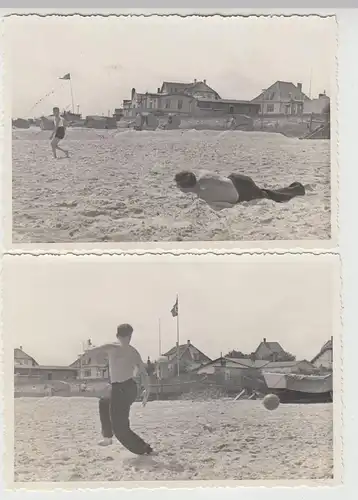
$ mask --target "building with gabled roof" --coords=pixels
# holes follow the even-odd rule
[[[177,375],[178,358],[179,360],[179,369],[180,373],[188,372],[198,368],[198,367],[211,361],[209,357],[192,344],[190,340],[187,340],[186,344],[182,344],[174,346],[170,350],[163,354],[156,364],[158,378],[168,378]]]
[[[278,342],[274,341],[268,341],[264,337],[262,341],[258,346],[254,352],[255,359],[265,360],[270,361],[277,361],[281,357],[285,355],[286,353],[282,347]]]
[[[322,347],[318,354],[310,361],[316,368],[323,370],[327,370],[331,371],[333,368],[333,336],[331,339],[326,342]]]
[[[18,347],[20,348],[15,348],[14,351],[14,367],[19,366],[30,367],[39,366],[38,362],[24,351],[23,350],[22,346]]]
[[[260,112],[261,116],[300,116],[303,114],[304,104],[306,101],[310,101],[310,99],[302,90],[302,83],[293,84],[292,82],[282,81],[279,80],[264,90],[256,97],[251,102],[259,103],[261,107]]]

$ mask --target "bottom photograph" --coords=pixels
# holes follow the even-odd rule
[[[75,484],[114,482],[185,482],[189,485],[230,481],[315,481],[329,484],[337,477],[340,435],[339,399],[340,357],[337,353],[340,343],[340,263],[335,255],[266,255],[245,256],[5,256],[3,263],[3,332],[6,388],[5,401],[5,468],[14,487],[40,483]]]

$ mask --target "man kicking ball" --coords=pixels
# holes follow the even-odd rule
[[[53,153],[54,158],[57,158],[57,150],[63,151],[68,159],[69,155],[69,152],[59,147],[59,143],[65,136],[66,127],[64,118],[60,116],[60,111],[58,107],[53,107],[54,123],[54,130],[50,137],[51,141],[51,145]]]
[[[305,188],[301,183],[295,182],[287,187],[274,190],[259,188],[252,179],[251,177],[239,174],[232,174],[227,177],[211,172],[203,172],[197,175],[190,171],[182,171],[175,175],[175,181],[178,188],[185,193],[189,192],[196,194],[199,198],[203,200],[214,210],[221,210],[226,208],[230,208],[240,202],[249,201],[266,198],[279,203],[286,202],[297,196],[301,196],[305,195]]]
[[[131,452],[138,455],[149,455],[153,453],[153,448],[130,429],[129,416],[131,406],[137,397],[137,385],[134,379],[135,373],[140,375],[144,389],[143,396],[142,405],[145,406],[149,396],[149,378],[144,364],[138,351],[130,345],[133,329],[131,325],[127,324],[123,324],[117,327],[117,342],[99,347],[102,351],[104,347],[108,353],[109,369],[109,376],[111,384],[111,393],[109,397],[102,397],[99,402],[99,412],[102,429],[103,440],[98,444],[105,446],[112,444],[112,439],[113,435],[117,438],[119,442]]]

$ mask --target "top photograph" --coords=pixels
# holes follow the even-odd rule
[[[17,247],[45,244],[102,247],[144,248],[148,245],[182,248],[260,246],[262,242],[271,242],[277,248],[284,242],[292,246],[333,244],[337,236],[336,101],[336,20],[332,17],[306,16],[282,17],[108,16],[31,16],[9,16],[4,23],[4,82],[5,115],[4,212],[7,241]]]

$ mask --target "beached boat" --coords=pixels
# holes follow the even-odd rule
[[[321,403],[333,401],[333,376],[331,372],[325,375],[309,375],[286,373],[263,373],[268,392],[276,394],[280,399],[280,403]]]

